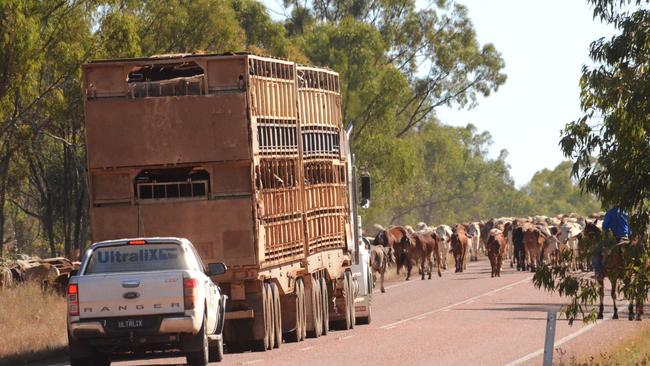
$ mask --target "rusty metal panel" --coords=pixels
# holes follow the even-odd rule
[[[135,100],[119,99],[95,99],[86,102],[86,126],[89,168],[156,165],[250,159],[250,154],[246,114],[245,93],[229,93],[219,95],[149,98]]]
[[[217,92],[223,90],[243,89],[244,87],[246,71],[246,57],[240,57],[238,58],[216,58],[208,59],[207,62],[208,87],[210,92]]]
[[[122,65],[107,64],[109,65],[87,65],[83,68],[85,72],[84,79],[85,94],[91,97],[109,97],[126,96],[128,90],[126,77],[127,73],[127,67]]]
[[[131,178],[128,172],[112,173],[97,172],[92,174],[91,180],[92,182],[92,190],[93,204],[124,202],[131,202],[132,190]]]
[[[251,193],[253,188],[251,182],[251,170],[250,163],[243,165],[237,165],[215,164],[213,168],[212,179],[213,194],[218,195],[224,194]]]
[[[138,236],[138,207],[129,205],[118,205],[112,206],[91,207],[92,235],[94,241],[99,241],[116,239],[129,238]]]
[[[94,220],[93,231],[94,240],[100,240],[144,236],[170,236],[187,238],[196,246],[204,261],[222,261],[231,266],[255,265],[256,261],[253,233],[252,202],[250,197],[232,199],[174,202],[159,202],[134,206],[93,207]]]

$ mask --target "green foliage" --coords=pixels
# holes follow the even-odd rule
[[[621,246],[623,265],[615,273],[623,279],[622,293],[632,301],[643,302],[647,299],[650,255],[648,248],[648,201],[650,189],[650,133],[650,124],[648,118],[650,85],[647,72],[650,65],[650,10],[640,5],[649,4],[649,0],[588,0],[594,7],[594,16],[615,26],[619,32],[610,39],[601,38],[591,44],[590,55],[596,66],[584,67],[581,82],[581,105],[584,113],[582,117],[566,125],[560,144],[565,155],[573,160],[572,173],[578,180],[583,190],[596,196],[605,207],[618,207],[629,212],[636,245]],[[576,290],[567,294],[571,299],[568,316],[576,315],[576,304],[589,305],[593,299],[589,294],[589,284],[580,282]],[[599,243],[610,254],[614,249],[611,237]],[[561,281],[569,281],[570,275],[557,272],[556,276]]]
[[[599,65],[592,67],[583,67],[581,101],[584,116],[568,124],[563,132],[561,146],[566,156],[574,160],[573,171],[585,190],[596,195],[606,207],[619,206],[632,214],[636,232],[644,231],[647,219],[650,178],[650,125],[647,112],[650,108],[650,80],[647,75],[650,65],[650,10],[641,8],[631,11],[621,11],[618,4],[628,4],[632,1],[613,1],[591,0],[595,7],[595,16],[600,16],[614,24],[620,32],[610,39],[601,38],[591,44],[590,56]],[[636,1],[638,5],[649,1]]]
[[[566,161],[561,163],[553,170],[544,169],[536,173],[528,184],[522,189],[534,200],[534,212],[538,214],[550,215],[554,215],[574,212],[585,215],[600,211],[600,204],[592,194],[583,194],[578,186],[571,178],[572,162]]]
[[[333,0],[324,2],[285,1],[287,20],[273,21],[262,3],[256,0],[199,0],[195,1],[81,0],[54,2],[8,0],[0,2],[0,238],[18,241],[17,250],[70,254],[76,249],[82,249],[88,240],[88,208],[84,165],[85,153],[80,65],[93,59],[140,57],[169,53],[250,51],[328,67],[340,73],[344,122],[354,126],[352,143],[359,164],[371,173],[375,182],[373,207],[364,213],[365,222],[395,223],[425,221],[433,223],[466,221],[495,216],[529,214],[533,209],[579,211],[575,189],[517,191],[509,174],[505,151],[496,159],[487,158],[492,136],[469,125],[464,128],[446,127],[435,116],[439,106],[474,107],[479,96],[487,96],[505,82],[504,61],[493,45],[479,43],[465,7],[452,1],[437,0],[426,8],[417,7],[415,1],[394,1]],[[542,174],[530,187],[537,187],[546,180],[565,188],[568,181],[556,176],[565,170]],[[562,203],[555,206],[539,206],[552,193]]]

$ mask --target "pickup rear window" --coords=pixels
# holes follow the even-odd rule
[[[172,243],[166,244],[120,245],[107,247],[101,247],[94,250],[88,263],[85,274],[117,273],[124,272],[133,272],[184,269],[188,269],[182,249],[178,244]]]

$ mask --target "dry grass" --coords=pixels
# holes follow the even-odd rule
[[[2,336],[2,342],[0,342],[0,365],[12,365],[51,356],[64,354],[67,346],[66,323],[66,303],[64,298],[57,295],[43,293],[37,285],[24,285],[13,289],[0,291],[0,332]]]
[[[567,361],[563,358],[563,352],[560,352],[558,361],[553,364],[560,366],[617,366],[640,365],[650,365],[650,326],[645,326],[638,331],[629,339],[627,339],[606,352],[603,352],[596,356],[591,356],[586,359],[580,360],[573,358]]]

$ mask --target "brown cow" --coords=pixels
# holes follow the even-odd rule
[[[406,256],[408,247],[411,244],[407,230],[403,227],[399,226],[394,227],[390,227],[382,231],[375,237],[374,244],[389,247],[393,249],[393,254],[395,257],[397,274],[399,274],[401,267],[405,265],[407,260]]]
[[[523,239],[524,245],[530,264],[530,268],[532,272],[536,271],[539,265],[541,265],[542,260],[542,256],[545,243],[545,238],[537,228],[533,226],[528,226],[523,233]]]
[[[439,277],[441,277],[441,258],[438,250],[441,244],[441,238],[434,232],[419,232],[411,235],[411,242],[407,254],[408,259],[407,264],[407,281],[410,277],[410,274],[413,264],[417,264],[419,267],[422,281],[425,279],[425,273],[428,273],[428,279],[431,279],[434,264],[433,257],[435,255],[435,262],[437,266],[437,272]]]
[[[491,277],[500,277],[502,262],[506,247],[506,240],[503,234],[500,230],[496,229],[491,229],[486,245],[489,260],[491,265],[492,270]]]
[[[458,224],[453,227],[453,232],[451,238],[451,248],[450,252],[453,253],[456,268],[455,272],[463,272],[466,268],[465,260],[466,258],[468,243],[468,238],[467,234],[463,225]]]

